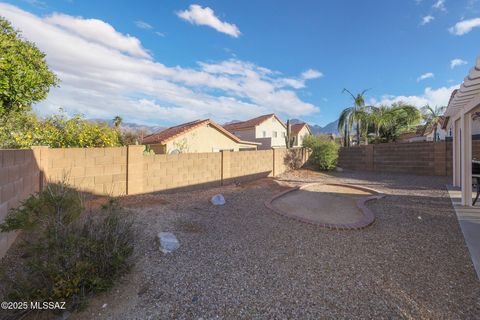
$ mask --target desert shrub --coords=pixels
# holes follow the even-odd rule
[[[337,163],[340,145],[333,140],[327,136],[309,136],[304,139],[303,146],[312,150],[311,161],[316,165],[318,165],[321,170],[330,170],[334,169]]]
[[[284,158],[284,164],[289,167],[287,168],[293,169],[297,169],[301,167],[303,163],[302,158],[302,153],[300,149],[288,149],[286,154]]]
[[[83,215],[82,196],[75,190],[70,188],[64,183],[47,185],[46,190],[31,196],[17,209],[10,211],[4,223],[0,225],[0,231],[22,230],[22,242],[20,246],[23,269],[4,280],[7,284],[7,298],[13,301],[65,301],[67,308],[73,310],[84,305],[88,296],[105,290],[111,287],[119,276],[127,271],[131,265],[131,256],[133,252],[133,231],[131,221],[122,215],[116,199],[111,199],[102,207],[102,211],[97,215]]]

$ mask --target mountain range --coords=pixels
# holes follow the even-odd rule
[[[125,122],[121,124],[122,130],[129,131],[142,131],[146,134],[150,134],[153,133],[158,132],[167,128],[163,126],[157,126],[145,125],[129,122]],[[313,134],[332,134],[338,135],[338,129],[337,131],[338,124],[338,119],[324,126],[314,125],[308,124]],[[106,121],[99,119],[92,119],[93,121],[102,122],[107,122],[111,126],[113,126],[113,120]],[[297,119],[291,119],[290,122],[292,124],[303,123],[304,121]],[[233,120],[231,121],[224,124],[228,124],[242,122],[238,120]]]

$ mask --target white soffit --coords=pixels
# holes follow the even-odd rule
[[[453,116],[462,111],[463,110],[468,111],[476,106],[471,103],[477,103],[480,97],[480,57],[476,60],[476,65],[472,68],[462,84],[454,96],[450,101],[446,110],[445,115],[449,116]]]

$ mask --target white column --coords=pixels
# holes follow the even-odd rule
[[[472,206],[472,167],[471,163],[472,159],[472,153],[471,118],[471,113],[467,113],[462,115],[461,120],[461,144],[462,166],[461,171],[462,199],[461,204],[467,206]]]
[[[452,151],[452,170],[453,180],[452,182],[453,186],[460,187],[461,182],[460,159],[461,159],[460,155],[460,128],[458,120],[454,120],[452,124],[453,124],[453,128]]]

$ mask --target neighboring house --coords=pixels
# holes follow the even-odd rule
[[[157,133],[152,134],[143,138],[142,144],[149,145],[156,154],[198,153],[209,152],[218,152],[224,150],[237,151],[252,150],[256,150],[259,143],[244,141],[232,134],[216,123],[209,119],[198,120],[169,128]]]
[[[224,125],[224,128],[241,139],[261,143],[259,149],[282,148],[286,147],[285,139],[286,135],[286,125],[274,114],[268,114],[242,122],[238,122]]]
[[[425,125],[418,125],[414,131],[404,133],[399,136],[397,140],[399,142],[407,142],[430,141],[434,141],[434,126],[429,126]],[[441,140],[445,140],[448,135],[448,131],[443,127],[447,121],[445,117],[441,117],[440,121],[437,125],[437,141]]]
[[[291,134],[293,138],[293,146],[296,147],[300,147],[303,145],[303,141],[306,136],[312,135],[312,133],[307,123],[300,123],[299,124],[295,124],[291,126]]]

